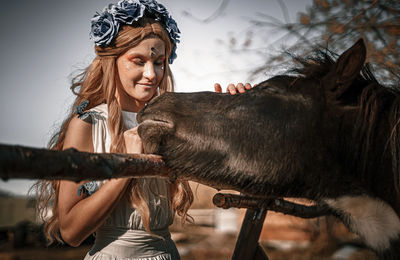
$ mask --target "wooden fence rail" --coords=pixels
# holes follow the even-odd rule
[[[37,148],[0,144],[0,178],[4,180],[13,179],[64,179],[78,182],[84,180],[99,180],[124,177],[159,177],[170,178],[175,177],[168,169],[160,156],[155,155],[95,153],[80,152],[74,149],[58,151],[41,148]],[[290,202],[280,198],[259,198],[230,194],[222,194],[218,193],[214,197],[213,201],[216,206],[224,208],[234,207],[247,208],[247,210],[232,258],[234,260],[248,259],[255,260],[266,260],[268,257],[258,242],[262,227],[268,210],[271,210],[305,218],[311,218],[331,214],[325,207],[303,205]]]
[[[58,151],[41,148],[35,148],[0,144],[0,178],[4,180],[13,179],[44,179],[53,180],[60,179],[71,180],[77,182],[85,180],[99,180],[124,177],[152,177],[175,178],[175,175],[168,169],[160,156],[156,155],[130,154],[94,153],[80,152],[74,149],[70,149],[62,151]],[[255,210],[262,209],[271,210],[304,218],[311,218],[329,214],[325,207],[315,206],[308,206],[291,202],[278,198],[257,197],[216,194],[213,200],[214,204],[219,207],[226,208],[232,207],[253,209]]]
[[[64,179],[78,182],[84,180],[98,180],[122,177],[149,177],[153,176],[164,177],[168,178],[170,172],[166,167],[160,156],[155,155],[94,153],[80,152],[74,149],[70,149],[62,151],[58,151],[41,148],[37,148],[0,144],[0,178],[4,180],[13,179]]]

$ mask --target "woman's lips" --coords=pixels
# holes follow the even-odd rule
[[[154,84],[149,84],[137,83],[137,85],[145,88],[154,88]]]

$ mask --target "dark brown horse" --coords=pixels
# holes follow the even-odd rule
[[[166,163],[179,177],[192,180],[218,188],[227,188],[257,196],[288,197],[298,197],[311,199],[331,209],[350,229],[356,233],[383,259],[400,259],[400,145],[400,94],[395,88],[381,86],[374,78],[368,67],[364,65],[366,53],[364,42],[360,40],[335,61],[322,52],[312,59],[299,59],[302,67],[288,75],[276,76],[259,84],[251,90],[239,95],[220,94],[208,92],[194,93],[167,93],[155,99],[138,115],[139,133],[143,140],[145,152],[162,155]]]

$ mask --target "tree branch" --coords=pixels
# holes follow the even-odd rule
[[[219,7],[208,17],[204,19],[198,18],[193,15],[189,12],[188,11],[184,11],[183,14],[199,22],[204,23],[209,23],[213,21],[219,17],[222,16],[223,12],[227,7],[230,0],[222,0],[222,1]]]

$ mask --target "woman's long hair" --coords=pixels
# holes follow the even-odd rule
[[[49,143],[49,149],[62,150],[67,129],[71,120],[75,115],[75,107],[87,99],[89,102],[87,109],[92,108],[102,103],[106,103],[108,107],[108,124],[112,138],[110,152],[124,153],[126,151],[123,134],[126,129],[123,122],[121,108],[115,96],[116,90],[116,59],[129,49],[139,44],[143,39],[151,37],[159,37],[165,44],[166,57],[164,67],[164,74],[157,94],[161,94],[167,91],[173,92],[173,79],[168,62],[171,51],[172,45],[165,29],[157,22],[151,19],[145,18],[140,20],[137,24],[130,26],[126,25],[121,28],[117,36],[111,46],[103,48],[95,46],[96,57],[88,67],[80,74],[73,78],[71,89],[76,96],[76,98],[67,117],[56,134],[54,134]],[[53,181],[43,180],[37,182],[35,186],[37,197],[37,208],[40,216],[45,222],[45,234],[51,244],[55,240],[63,243],[59,231],[59,220],[58,203],[59,181]],[[193,201],[193,195],[189,185],[186,181],[180,181],[178,180],[171,184],[171,196],[170,200],[173,210],[181,217],[183,222],[188,219],[187,212]],[[136,179],[132,179],[127,190],[130,191],[127,196],[133,206],[140,212],[145,229],[150,233],[150,213],[148,205],[143,196]],[[47,216],[49,206],[52,208],[52,216]]]

